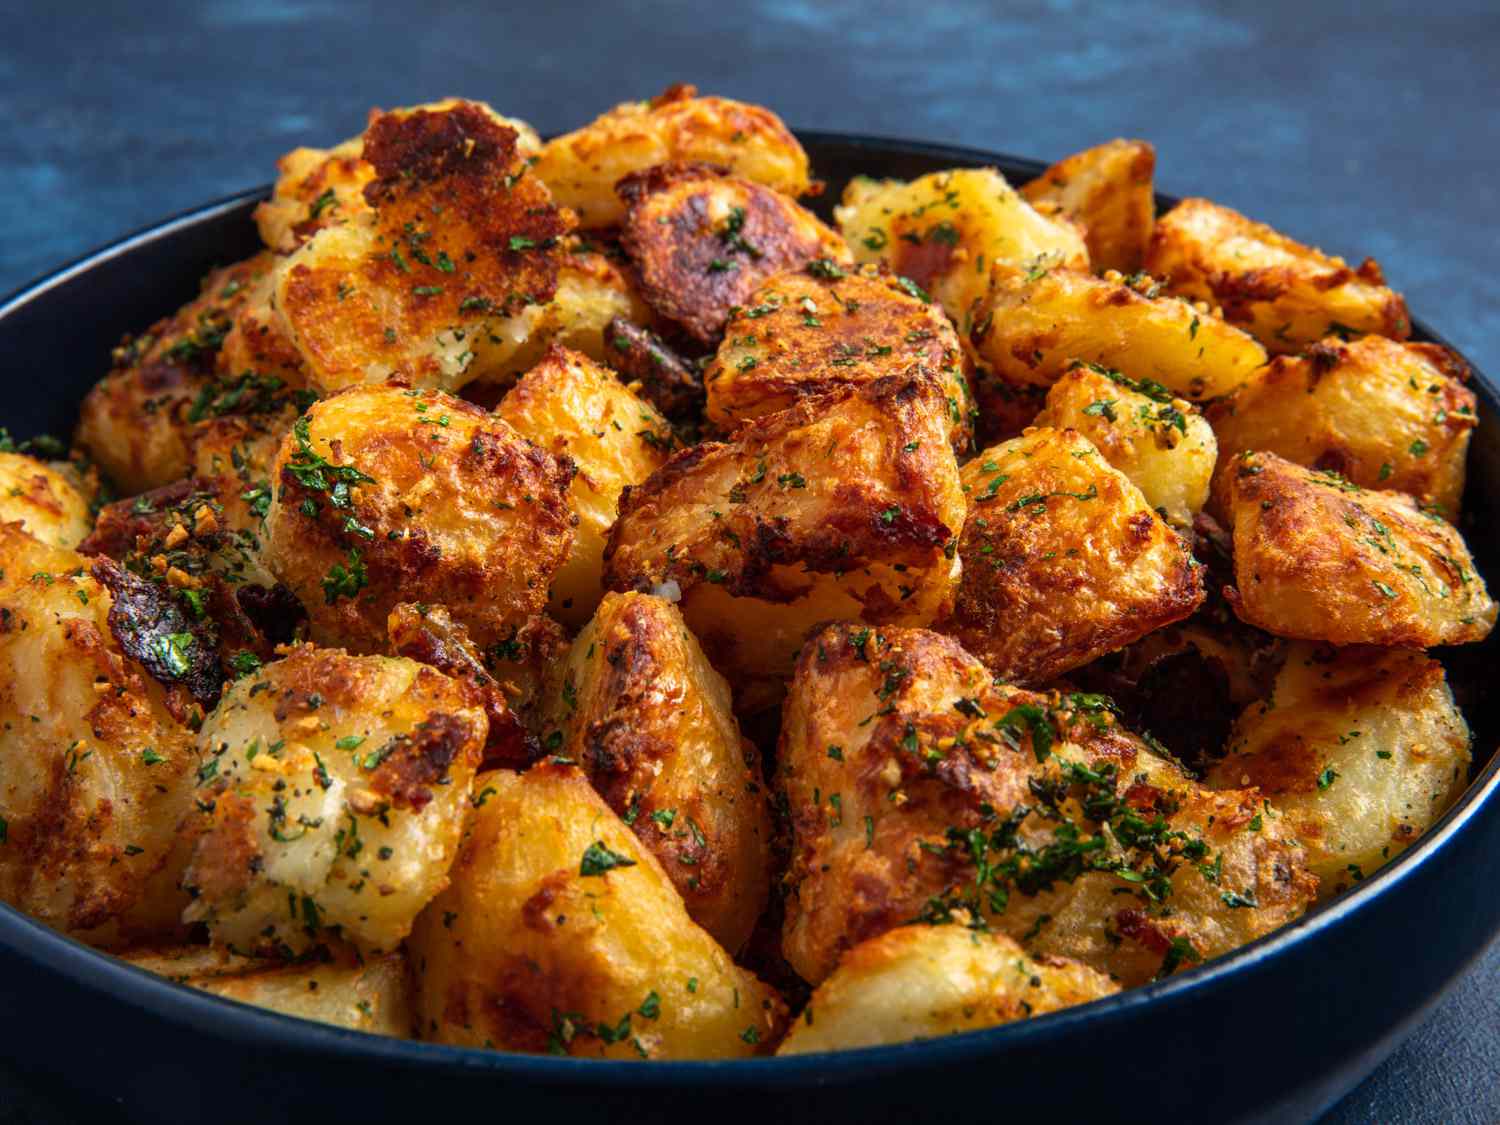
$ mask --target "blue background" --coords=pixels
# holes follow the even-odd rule
[[[1119,134],[1154,142],[1162,191],[1208,196],[1353,260],[1374,255],[1414,310],[1489,371],[1500,369],[1500,188],[1500,5],[1263,0],[1256,4],[1113,3],[895,4],[859,0],[610,5],[335,4],[321,0],[52,4],[0,2],[0,294],[117,235],[194,204],[271,179],[275,157],[296,144],[325,144],[360,132],[368,107],[417,103],[453,93],[484,99],[550,133],[574,127],[614,102],[650,95],[674,80],[769,105],[794,126],[950,141],[1050,160]],[[1500,947],[1492,947],[1409,1043],[1327,1117],[1328,1123],[1500,1121]],[[33,1084],[0,1061],[0,1120],[72,1121],[66,1093]],[[1275,1081],[1247,1058],[1245,1081]]]

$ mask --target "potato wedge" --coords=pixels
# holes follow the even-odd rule
[[[541,715],[544,748],[579,763],[596,789],[659,861],[683,899],[690,916],[732,954],[743,947],[765,905],[770,884],[769,855],[771,827],[757,753],[735,722],[729,685],[712,667],[675,607],[659,597],[611,593],[551,676]]]
[[[892,1044],[982,1029],[1066,1008],[1118,992],[1120,987],[1102,973],[1062,957],[1028,956],[1022,946],[1007,936],[954,925],[904,925],[858,945],[843,956],[834,972],[820,985],[778,1049],[780,1056]]]
[[[49,464],[25,453],[0,451],[0,523],[18,523],[33,537],[53,547],[74,548],[89,534],[93,523],[89,498],[78,485],[74,472],[67,463]]]
[[[1153,184],[1156,151],[1148,141],[1116,139],[1071,155],[1048,168],[1043,175],[1021,187],[1020,194],[1035,206],[1051,204],[1082,225],[1091,263],[1096,270],[1114,269],[1127,274],[1140,270],[1152,233],[1155,211]]]
[[[1492,629],[1498,612],[1458,530],[1402,493],[1366,490],[1331,471],[1305,469],[1270,453],[1238,453],[1221,468],[1215,488],[1224,490],[1227,516],[1233,527],[1235,586],[1224,592],[1244,621],[1278,635],[1333,643],[1424,647],[1482,640]]]
[[[785,1009],[775,991],[742,969],[691,919],[658,861],[571,766],[542,765],[520,775],[504,770],[481,775],[450,885],[419,918],[407,947],[420,977],[416,1003],[421,1037],[450,1044],[523,1052],[610,1058],[733,1058],[765,1053],[785,1023]]]
[[[909,921],[952,922],[1000,930],[1032,953],[1068,957],[1134,986],[1192,961],[1223,954],[1301,914],[1315,889],[1291,829],[1253,790],[1209,791],[1116,722],[1106,698],[1072,693],[1035,694],[995,682],[991,672],[950,638],[922,630],[879,629],[844,624],[825,627],[804,646],[787,700],[777,761],[794,834],[783,948],[788,961],[811,983],[826,978],[847,950]]]
[[[543,147],[533,170],[560,205],[574,209],[583,228],[605,228],[623,221],[626,210],[613,188],[625,176],[668,162],[706,162],[726,168],[735,175],[796,198],[810,188],[808,157],[797,140],[775,114],[758,106],[714,96],[699,97],[695,87],[679,83],[650,101],[623,103],[578,130],[550,140]]]
[[[1460,509],[1470,435],[1477,423],[1477,396],[1464,384],[1468,369],[1454,354],[1436,344],[1401,344],[1375,335],[1345,343],[1333,337],[1311,346],[1304,356],[1279,356],[1228,399],[1214,404],[1207,413],[1226,459],[1249,449],[1273,453],[1308,467],[1334,470],[1360,487],[1405,491],[1454,520]]]
[[[1200,307],[1160,294],[1159,287],[1147,278],[1096,277],[1078,270],[1014,268],[1003,264],[993,269],[993,286],[977,308],[969,338],[978,360],[1011,382],[1050,386],[1078,359],[1121,370],[1138,380],[1156,382],[1178,395],[1196,401],[1230,392],[1267,361],[1266,352],[1254,339]]]
[[[520,434],[562,461],[571,460],[577,470],[568,489],[568,500],[578,518],[570,554],[552,578],[549,608],[555,618],[576,629],[590,619],[602,596],[602,559],[607,535],[616,518],[619,497],[625,488],[642,482],[665,463],[676,441],[668,421],[606,369],[579,353],[555,345],[505,396],[494,412]]]
[[[1249,331],[1271,352],[1295,352],[1332,334],[1374,334],[1400,340],[1410,336],[1410,322],[1404,299],[1387,287],[1380,266],[1369,257],[1355,270],[1342,260],[1296,241],[1229,208],[1198,198],[1189,198],[1157,219],[1146,260],[1146,270],[1163,279],[1174,293],[1221,307],[1224,319]]]
[[[1202,577],[1186,543],[1153,511],[1138,488],[1078,432],[1038,427],[977,455],[961,470],[970,508],[957,551],[963,567],[950,618],[938,628],[952,633],[1000,679],[1041,684],[1192,613],[1205,598]]]

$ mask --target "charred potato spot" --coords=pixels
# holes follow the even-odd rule
[[[671,420],[688,425],[702,412],[704,397],[702,378],[696,367],[649,329],[618,317],[611,320],[605,330],[605,362],[633,383],[639,383],[641,393]]]
[[[1074,154],[1051,166],[1042,176],[1020,188],[1021,194],[1036,207],[1055,206],[1066,216],[1082,224],[1091,264],[1097,269],[1132,273],[1140,269],[1153,229],[1155,210],[1153,185],[1155,148],[1146,141],[1117,139]]]

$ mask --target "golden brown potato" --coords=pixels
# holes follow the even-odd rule
[[[413,1029],[406,960],[403,952],[363,957],[345,945],[319,948],[316,955],[295,963],[245,957],[214,947],[192,946],[133,950],[120,957],[127,963],[193,988],[284,1014],[364,1032],[400,1038],[411,1037]]]
[[[1221,306],[1225,319],[1248,330],[1272,352],[1296,352],[1330,334],[1368,333],[1404,340],[1411,332],[1405,300],[1387,287],[1379,265],[1369,257],[1353,271],[1342,259],[1323,254],[1237,212],[1204,199],[1190,198],[1179,203],[1156,222],[1146,260],[1146,270],[1164,279],[1174,293]]]
[[[1254,790],[1210,792],[1118,724],[1105,697],[1067,693],[1036,694],[1002,684],[952,639],[921,630],[873,629],[845,624],[827,626],[804,646],[786,703],[778,760],[794,836],[784,941],[786,959],[811,983],[823,981],[846,950],[910,921],[955,922],[1002,931],[1033,953],[1068,957],[1134,986],[1188,962],[1223,954],[1301,914],[1315,889],[1294,834]]]
[[[560,238],[569,231],[569,218],[558,210],[519,152],[519,134],[480,106],[460,102],[436,112],[420,110],[375,116],[364,136],[363,155],[377,174],[363,189],[369,212],[321,229],[279,265],[272,299],[283,329],[302,359],[309,384],[322,393],[397,377],[417,385],[454,389],[485,374],[491,324],[553,298],[557,282]]]
[[[785,1023],[785,1009],[775,991],[741,968],[688,915],[661,865],[571,766],[541,765],[521,775],[502,770],[481,775],[450,885],[421,915],[407,945],[419,980],[416,1003],[421,1037],[445,1043],[523,1052],[614,1058],[730,1058],[765,1053]]]
[[[300,398],[273,413],[252,413],[219,417],[199,423],[189,435],[190,476],[214,493],[218,508],[216,522],[237,534],[254,536],[257,552],[265,544],[265,519],[271,499],[270,483],[278,450],[307,400]]]
[[[1441,665],[1414,651],[1360,647],[1337,649],[1300,643],[1294,645],[1267,701],[1247,707],[1233,731],[1227,755],[1205,777],[1211,788],[1257,787],[1282,812],[1308,852],[1308,869],[1320,879],[1320,897],[1326,897],[1365,877],[1415,841],[1447,808],[1466,786],[1470,759],[1470,732],[1449,691]]]
[[[1468,372],[1465,364],[1445,348],[1430,344],[1402,344],[1375,335],[1344,343],[1332,338],[1311,346],[1304,356],[1278,356],[1269,366],[1258,371],[1232,397],[1209,408],[1208,415],[1226,459],[1247,449],[1273,453],[1305,466],[1334,470],[1361,487],[1405,491],[1454,520],[1460,509],[1469,439],[1477,422],[1475,394],[1463,384]]]
[[[1458,530],[1402,493],[1366,490],[1331,471],[1304,469],[1273,454],[1246,452],[1228,461],[1219,473],[1233,535],[1235,586],[1224,592],[1244,621],[1278,635],[1340,644],[1372,644],[1424,647],[1481,640],[1490,633],[1498,612]]]
[[[1071,429],[1088,438],[1111,465],[1125,474],[1153,507],[1174,527],[1187,529],[1207,500],[1216,462],[1218,449],[1213,428],[1193,406],[1154,383],[1137,383],[1110,369],[1078,362],[1048,391],[1045,408],[1035,417],[1035,425],[1060,430]]]
[[[567,493],[578,522],[570,554],[551,580],[550,610],[559,620],[576,629],[590,619],[602,596],[602,555],[622,489],[641,482],[665,462],[675,443],[670,424],[651,406],[631,391],[608,370],[578,353],[556,346],[505,395],[494,413],[521,435],[564,461],[570,459],[577,469]]]
[[[255,279],[248,288],[244,301],[234,310],[215,361],[221,379],[256,378],[262,381],[278,379],[289,387],[304,388],[308,381],[301,354],[288,334],[272,303],[279,274],[271,269]],[[303,391],[310,398],[313,392]]]
[[[198,735],[197,839],[184,882],[195,898],[184,919],[206,923],[214,944],[273,956],[310,950],[334,930],[363,949],[392,950],[406,936],[417,913],[446,884],[487,733],[485,714],[468,687],[410,659],[374,656],[358,657],[305,644],[230,686]]]
[[[1267,361],[1266,353],[1254,339],[1200,307],[1161,294],[1149,278],[1123,279],[1113,274],[1100,278],[1078,270],[1013,268],[1003,264],[993,269],[993,286],[975,313],[970,340],[979,360],[1010,381],[1049,386],[1079,359],[1118,369],[1142,381],[1151,380],[1184,397],[1197,401],[1230,392]]]
[[[766,902],[769,885],[770,823],[756,750],[739,734],[728,684],[714,671],[675,607],[657,596],[630,593],[608,595],[552,676],[542,715],[543,747],[578,763],[602,796],[660,862],[683,899],[690,916],[732,954],[745,944]]]
[[[119,637],[132,623],[115,612],[111,592],[88,572],[89,560],[75,552],[41,543],[13,524],[0,524],[0,898],[56,928],[107,947],[134,940],[171,938],[187,898],[175,888],[185,857],[174,850],[179,822],[191,807],[196,756],[182,706],[125,650]]]
[[[965,514],[957,467],[948,437],[949,418],[944,392],[933,379],[889,377],[858,387],[845,387],[744,424],[728,443],[706,443],[679,453],[643,484],[625,492],[605,556],[606,586],[681,596],[684,616],[716,666],[734,685],[741,713],[775,702],[808,629],[823,620],[846,619],[924,624],[933,621],[950,589],[955,566],[950,551]]]
[[[908,285],[871,265],[850,271],[822,258],[804,268],[774,275],[749,297],[747,304],[731,312],[722,343],[703,375],[709,419],[728,430],[742,421],[784,409],[805,397],[840,385],[866,383],[883,376],[904,374],[915,365],[943,381],[949,406],[951,438],[956,450],[966,452],[972,437],[974,407],[964,372],[965,363],[956,334],[941,308],[913,294]]]
[[[1131,274],[1140,269],[1152,233],[1155,211],[1153,180],[1155,165],[1155,148],[1147,141],[1116,139],[1071,155],[1048,168],[1044,174],[1020,188],[1021,195],[1034,205],[1051,204],[1059,208],[1064,215],[1082,224],[1091,263],[1096,270],[1112,269]]]
[[[776,1052],[779,1056],[883,1045],[983,1029],[1080,1004],[1120,991],[1105,974],[1061,957],[1027,955],[1021,945],[1004,934],[974,931],[960,925],[904,925],[857,945],[842,957],[834,973],[822,982]]]
[[[1203,579],[1186,543],[1155,514],[1138,488],[1077,431],[1036,428],[976,456],[961,472],[970,507],[958,550],[963,567],[950,618],[944,626],[1001,679],[1041,684],[1191,613],[1204,599]]]
[[[389,385],[354,388],[315,404],[281,444],[273,474],[274,492],[267,514],[267,564],[307,607],[314,641],[367,652],[384,650],[387,615],[398,602],[418,600],[444,605],[483,648],[508,638],[546,606],[548,580],[569,554],[575,519],[565,494],[573,469],[525,440],[504,421],[471,404],[440,393]]]
[[[966,339],[975,321],[974,308],[989,288],[989,270],[995,263],[1008,262],[1033,270],[1056,265],[1086,268],[1090,262],[1081,232],[1064,219],[1042,216],[1014,191],[996,169],[957,169],[930,174],[907,183],[857,177],[849,183],[834,217],[859,262],[880,261],[928,292],[937,300]]]
[[[701,164],[668,164],[630,175],[617,186],[627,208],[620,241],[639,271],[643,296],[652,308],[706,344],[718,338],[732,309],[745,304],[766,279],[786,268],[798,268],[815,259],[848,265],[852,259],[840,236],[790,198],[750,180],[726,175],[721,169]]]
[[[54,547],[75,548],[90,532],[93,522],[89,498],[80,487],[75,471],[67,462],[49,464],[24,453],[0,451],[0,523],[19,523],[32,536]]]
[[[761,107],[718,97],[696,97],[696,87],[678,84],[651,101],[623,103],[586,126],[545,143],[533,170],[560,205],[573,208],[585,228],[601,228],[620,224],[625,210],[615,192],[615,184],[627,175],[669,162],[705,162],[724,167],[734,174],[796,198],[810,188],[808,157],[799,143],[776,115]]]

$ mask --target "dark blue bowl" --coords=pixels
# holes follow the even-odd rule
[[[1345,896],[1232,955],[1124,994],[1029,1021],[940,1040],[827,1055],[737,1062],[635,1064],[523,1056],[391,1040],[293,1019],[192,991],[102,955],[0,905],[0,1047],[13,1066],[52,1077],[84,1106],[112,1104],[153,1122],[337,1120],[359,1122],[479,1108],[505,1119],[675,1121],[706,1112],[719,1119],[760,1118],[789,1107],[797,1120],[922,1120],[1046,1114],[1048,1120],[1281,1120],[1313,1117],[1346,1093],[1399,1043],[1500,928],[1492,865],[1500,851],[1500,755],[1484,755],[1495,743],[1500,713],[1487,696],[1496,641],[1440,653],[1481,748],[1470,789],[1417,845]],[[112,345],[190,298],[208,268],[246,257],[259,247],[249,216],[262,188],[195,210],[118,242],[30,286],[0,306],[0,349],[13,383],[0,418],[17,436],[70,430],[80,396],[104,372]],[[1016,183],[1038,174],[1041,164],[977,150],[805,132],[801,138],[830,188],[818,203],[825,214],[854,173],[907,178],[952,165],[996,165]],[[1465,530],[1481,571],[1499,581],[1500,405],[1495,386],[1475,370],[1482,415],[1470,457]],[[1419,337],[1442,341],[1417,321]]]

